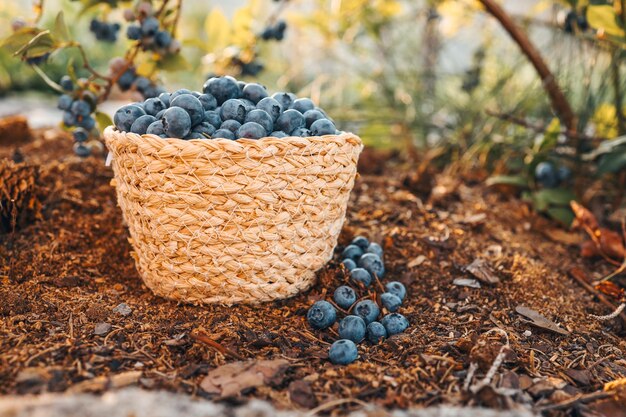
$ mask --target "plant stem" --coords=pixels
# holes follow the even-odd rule
[[[619,58],[620,51],[613,49],[610,63],[614,94],[614,104],[616,112],[618,127],[618,136],[623,136],[626,132],[626,119],[623,110],[623,97],[621,89],[620,65]]]
[[[47,76],[47,74],[37,65],[32,65],[33,70],[52,88],[56,91],[60,93],[64,93],[64,91],[62,87]]]

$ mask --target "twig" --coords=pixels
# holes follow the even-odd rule
[[[606,391],[601,391],[588,394],[580,394],[568,400],[555,404],[548,405],[540,408],[537,411],[541,414],[546,411],[565,409],[569,409],[575,404],[592,402],[596,400],[603,399],[615,395],[615,392]]]
[[[601,303],[615,311],[617,307],[603,295],[592,287],[589,283],[586,282],[584,278],[580,276],[577,268],[573,268],[568,271],[568,275],[578,282],[586,291],[598,299]],[[623,311],[619,313],[619,317],[621,318],[623,323],[626,324],[626,315]]]
[[[355,403],[360,405],[364,407],[368,407],[368,403],[355,398],[346,398],[340,399],[330,401],[320,405],[316,408],[312,409],[303,416],[307,417],[311,417],[322,411],[332,408],[336,406],[345,404],[350,403]]]
[[[229,349],[224,346],[213,340],[205,333],[201,331],[197,331],[190,334],[190,337],[195,340],[203,343],[217,350],[223,354],[229,356],[233,357],[239,360],[245,360],[245,358],[237,353]]]
[[[626,303],[623,303],[618,306],[616,310],[611,313],[607,315],[600,316],[591,314],[590,316],[595,319],[601,321],[607,321],[617,317],[626,307]]]
[[[493,0],[480,0],[488,12],[499,21],[502,26],[515,41],[532,64],[542,80],[543,86],[550,99],[552,107],[556,113],[562,120],[569,132],[577,132],[576,123],[576,117],[568,101],[541,55],[524,32],[517,26],[513,20],[504,10],[504,9]]]

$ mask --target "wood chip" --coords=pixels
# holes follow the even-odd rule
[[[470,273],[480,281],[487,284],[496,284],[500,282],[499,276],[496,276],[492,269],[489,265],[486,260],[480,258],[476,258],[472,263],[465,267],[465,270]]]
[[[455,278],[453,282],[454,285],[467,287],[476,288],[481,288],[481,284],[477,280],[468,278]]]
[[[419,256],[415,258],[407,264],[407,268],[413,268],[419,266],[427,260],[427,258],[423,255],[419,255]]]
[[[274,360],[242,361],[230,363],[219,367],[210,371],[200,384],[201,388],[208,393],[220,395],[222,397],[231,397],[239,395],[244,390],[269,384],[275,384],[282,381],[285,372],[289,365],[289,361],[282,359]]]
[[[524,306],[518,306],[514,309],[517,313],[529,319],[528,323],[537,327],[557,333],[563,335],[569,335],[570,333],[560,327],[555,323],[534,310]]]

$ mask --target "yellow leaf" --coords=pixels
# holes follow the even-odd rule
[[[602,103],[595,111],[591,119],[595,125],[597,135],[601,137],[610,138],[615,138],[618,134],[617,115],[615,106],[607,103]]]
[[[616,388],[623,387],[626,383],[626,378],[621,378],[604,384],[604,391],[612,391],[616,389]]]
[[[156,62],[152,60],[147,60],[139,64],[139,65],[136,70],[137,74],[142,76],[149,77],[152,75],[156,67]]]
[[[219,51],[229,45],[231,36],[231,27],[226,17],[220,8],[214,8],[207,16],[204,24],[205,32],[207,36],[208,44],[207,52]]]

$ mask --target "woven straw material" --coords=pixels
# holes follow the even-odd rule
[[[118,200],[130,232],[137,268],[146,285],[157,295],[192,303],[254,303],[290,297],[311,286],[315,278],[315,272],[330,260],[345,217],[349,194],[354,185],[358,157],[363,147],[361,140],[353,134],[330,135],[321,137],[264,138],[259,140],[240,139],[235,141],[225,139],[197,140],[164,139],[156,136],[119,132],[110,127],[103,134],[111,154]]]

